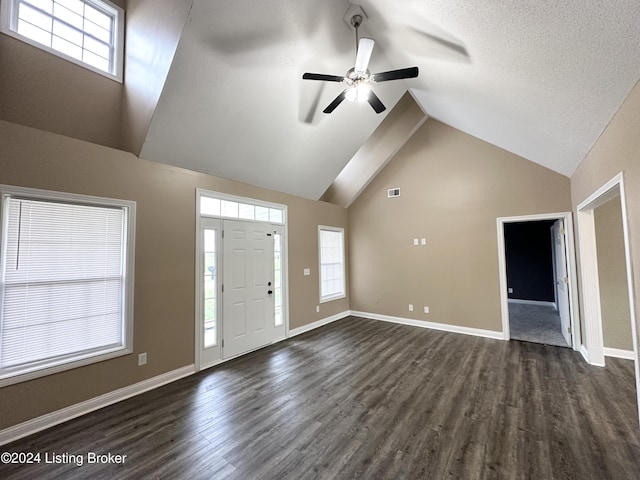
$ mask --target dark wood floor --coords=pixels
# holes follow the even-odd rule
[[[83,455],[84,466],[42,464],[30,466],[0,465],[0,478],[48,479],[61,478],[281,479],[341,478],[388,479],[635,479],[640,479],[640,446],[632,361],[608,359],[606,368],[591,367],[569,349],[527,343],[497,341],[351,317],[112,406],[6,446],[0,450]],[[124,465],[86,465],[88,451],[127,455]]]

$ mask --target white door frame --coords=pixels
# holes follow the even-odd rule
[[[569,293],[570,320],[572,332],[572,343],[571,347],[575,350],[579,350],[580,324],[577,309],[578,301],[576,280],[576,260],[574,242],[572,212],[561,212],[560,213],[540,214],[497,218],[498,257],[500,293],[503,336],[504,340],[510,340],[510,334],[508,304],[505,245],[504,228],[505,223],[542,221],[543,220],[563,220],[566,233],[566,250],[570,295]]]
[[[287,205],[274,203],[251,198],[232,195],[204,189],[196,188],[195,203],[195,230],[196,234],[195,251],[195,331],[194,339],[195,343],[194,364],[197,371],[222,363],[230,359],[223,359],[221,347],[217,350],[220,352],[218,360],[203,365],[201,357],[202,331],[203,320],[200,310],[202,299],[202,261],[201,254],[202,244],[201,231],[203,218],[212,218],[219,219],[222,227],[224,219],[231,220],[244,220],[237,217],[233,217],[209,215],[201,215],[200,208],[202,197],[207,197],[281,209],[283,218],[281,224],[271,223],[274,230],[281,235],[282,243],[281,247],[282,303],[282,310],[284,325],[284,338],[279,338],[277,342],[286,339],[289,335],[289,307],[288,260],[288,210]],[[217,333],[219,346],[221,343],[222,335],[222,295],[219,295]],[[220,269],[224,268],[219,254],[218,258]],[[222,252],[220,247],[217,251]]]
[[[630,244],[624,180],[624,176],[622,172],[614,177],[577,206],[578,241],[581,270],[581,291],[583,302],[583,315],[585,327],[585,342],[581,349],[581,353],[590,364],[604,366],[605,362],[600,296],[600,291],[597,262],[597,254],[594,213],[595,209],[615,197],[620,196],[625,257],[632,337],[638,407],[640,412],[640,374],[634,294],[634,287],[630,249]]]

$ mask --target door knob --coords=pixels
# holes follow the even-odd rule
[[[274,292],[272,290],[268,290],[268,292],[266,292],[270,295]]]

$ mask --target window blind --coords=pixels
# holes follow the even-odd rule
[[[72,361],[89,355],[123,347],[126,214],[126,208],[76,204],[11,197],[5,199],[4,222],[2,289],[2,316],[0,326],[0,371],[4,374],[17,369],[21,371]]]
[[[343,232],[340,230],[332,230],[320,229],[320,275],[321,299],[329,299],[345,295],[344,255],[343,246]]]

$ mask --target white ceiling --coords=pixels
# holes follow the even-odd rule
[[[313,199],[318,199],[405,91],[409,88],[429,116],[565,175],[571,175],[640,77],[640,2],[633,0],[610,2],[599,0],[522,0],[518,2],[445,0],[359,0],[369,19],[360,33],[372,37],[377,41],[369,70],[373,72],[418,65],[421,75],[416,79],[376,84],[374,90],[389,110],[377,116],[369,106],[345,102],[328,116],[321,110],[345,88],[340,84],[301,80],[304,71],[342,75],[354,64],[355,34],[342,19],[350,4],[344,0],[195,0],[142,150],[142,157]]]

